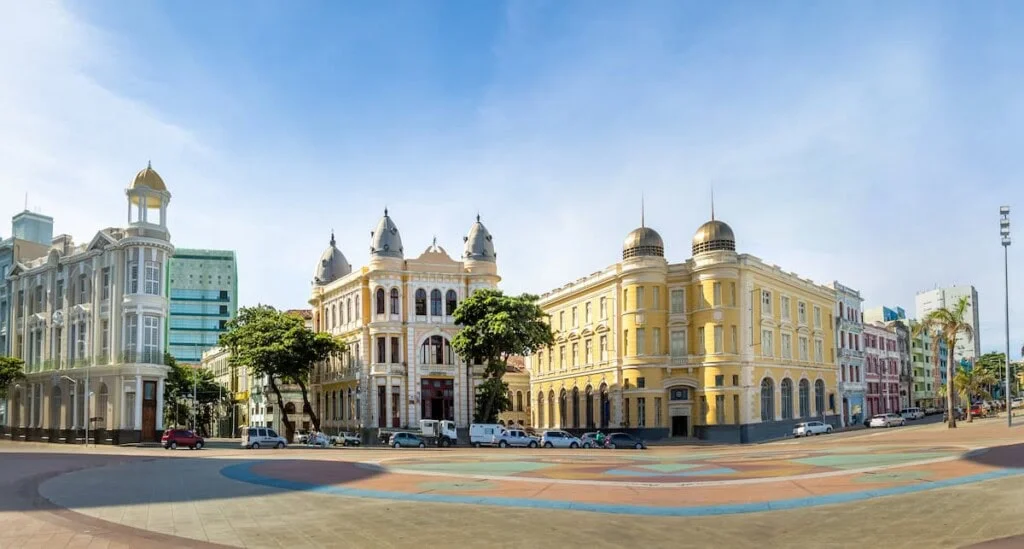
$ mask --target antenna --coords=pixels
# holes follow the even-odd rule
[[[715,220],[714,199],[714,192],[713,183],[711,186],[711,220],[713,221]]]
[[[28,192],[26,192],[25,195],[25,201],[24,210],[27,211],[28,211]]]
[[[644,194],[642,191],[641,198],[641,228],[645,227],[645,209]]]

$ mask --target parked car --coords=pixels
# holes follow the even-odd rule
[[[497,445],[502,448],[510,447],[526,447],[535,448],[539,445],[539,441],[535,438],[527,435],[525,431],[517,429],[511,430],[504,430],[499,436],[497,440]]]
[[[988,413],[988,409],[984,405],[980,404],[976,404],[971,407],[970,412],[971,416],[980,418],[985,417]]]
[[[612,433],[605,439],[605,447],[612,449],[620,449],[633,448],[638,450],[643,449],[648,449],[644,441],[626,433]]]
[[[1013,408],[1015,408],[1024,407],[1024,398],[1019,397],[1017,398],[1012,399],[1011,404]]]
[[[934,415],[940,413],[940,409],[936,407],[931,406],[925,408],[925,415]]]
[[[286,439],[278,434],[272,428],[258,427],[249,427],[242,430],[243,436],[241,443],[242,447],[248,449],[273,448],[282,449],[286,447],[288,443]]]
[[[548,430],[543,432],[540,442],[541,446],[548,448],[577,448],[582,446],[582,441],[578,438],[564,431],[556,430]]]
[[[309,432],[302,430],[298,430],[295,434],[295,442],[301,444],[305,444],[309,437]]]
[[[426,448],[426,442],[417,434],[409,432],[397,432],[390,436],[389,445],[394,448],[411,447]]]
[[[954,409],[954,417],[957,421],[966,419],[966,412],[961,408],[958,407]],[[949,414],[948,410],[943,412],[943,421],[947,422],[949,418]]]
[[[313,432],[308,435],[306,439],[306,444],[309,446],[313,446],[317,447],[326,448],[331,445],[331,439],[326,435],[322,433],[317,432]]]
[[[488,446],[494,446],[498,444],[498,440],[505,430],[504,427],[498,424],[470,424],[470,442],[473,447]]]
[[[798,423],[793,429],[792,433],[794,437],[809,436],[823,434],[830,434],[833,430],[832,426],[819,421],[809,421],[811,422]]]
[[[163,433],[161,441],[164,449],[177,449],[180,445],[192,449],[202,449],[204,445],[204,439],[190,430],[172,429],[168,429]]]
[[[916,407],[912,407],[901,410],[900,415],[905,419],[910,420],[914,420],[921,419],[925,416],[925,412],[921,409]]]
[[[893,413],[887,413],[885,414],[879,414],[872,417],[869,424],[869,427],[885,427],[902,426],[906,424],[906,420],[902,417]]]
[[[333,445],[352,446],[361,446],[361,439],[353,433],[349,432],[343,432],[331,438]]]

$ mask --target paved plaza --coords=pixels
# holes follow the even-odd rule
[[[0,547],[333,547],[411,547],[426,543],[472,547],[646,546],[651,547],[859,547],[871,542],[889,547],[961,547],[993,540],[987,547],[1024,547],[1024,528],[1024,427],[1007,428],[1001,420],[989,418],[951,431],[939,424],[847,433],[747,446],[720,445],[657,447],[647,451],[508,449],[305,449],[246,451],[228,445],[199,451],[4,443],[0,447],[2,495]]]

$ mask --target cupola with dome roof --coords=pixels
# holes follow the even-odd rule
[[[375,231],[371,232],[371,245],[370,250],[371,258],[376,257],[386,257],[402,259],[404,256],[404,251],[400,234],[395,224],[389,216],[387,208],[384,208],[384,215],[379,222]]]
[[[329,246],[322,254],[315,270],[314,277],[314,284],[319,285],[326,285],[351,273],[353,269],[342,253],[336,246],[336,240],[332,230]]]
[[[474,261],[481,261],[496,262],[496,256],[491,235],[481,221],[479,213],[476,217],[476,221],[469,231],[468,235],[464,237],[465,246],[464,253],[464,259]]]
[[[166,209],[171,197],[162,178],[152,167],[151,163],[147,163],[147,167],[138,172],[130,185],[125,191],[129,202],[129,226],[134,227],[145,227],[152,229],[157,226],[166,232]]]
[[[697,255],[703,253],[717,251],[726,251],[735,252],[736,246],[734,233],[730,226],[724,222],[715,219],[714,202],[712,196],[711,213],[711,220],[705,223],[698,228],[692,240],[692,255]]]
[[[646,226],[644,208],[642,203],[641,214],[641,226],[635,229],[628,234],[623,244],[622,258],[625,260],[637,257],[651,256],[658,257],[664,257],[664,243],[662,238],[658,232],[653,229]]]

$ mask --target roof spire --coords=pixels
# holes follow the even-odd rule
[[[388,209],[386,205],[384,211],[384,216],[387,217],[388,215]]]
[[[479,211],[478,211],[476,215],[476,221],[479,223],[481,221],[481,217]]]
[[[711,220],[713,221],[715,220],[714,205],[714,194],[713,183],[711,186]]]
[[[151,164],[151,160],[147,160],[147,169],[152,169]]]
[[[437,239],[436,234],[433,238],[432,243],[432,247],[434,251],[437,251]]]
[[[641,228],[645,227],[645,211],[644,194],[642,191],[641,196]]]
[[[330,245],[333,247],[336,243],[335,236],[333,228],[332,227],[331,232]]]

